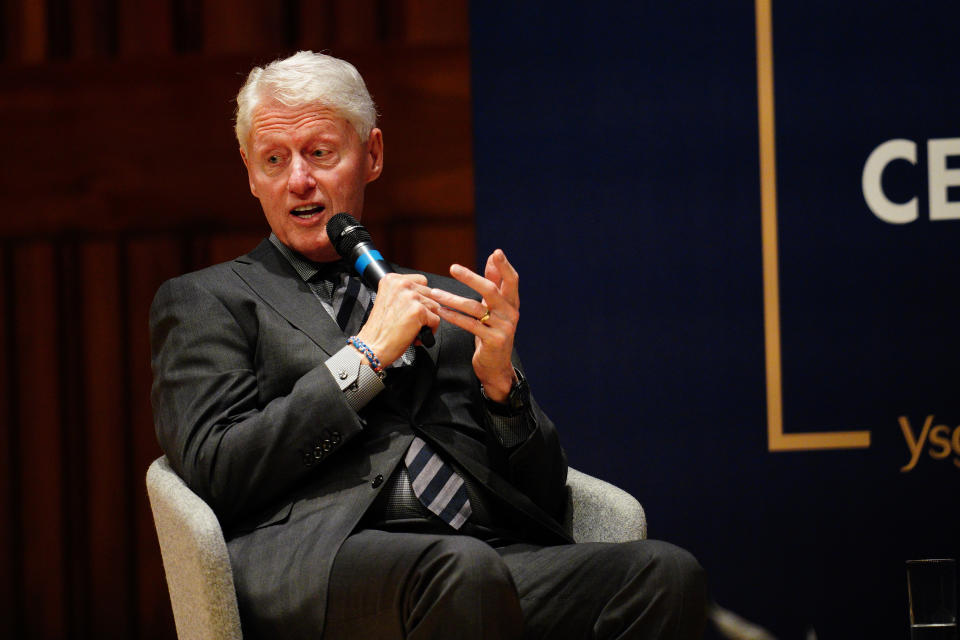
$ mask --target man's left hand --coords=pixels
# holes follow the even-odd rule
[[[472,360],[473,367],[487,397],[496,402],[505,402],[515,379],[511,357],[519,314],[518,274],[502,250],[497,249],[488,257],[483,277],[458,263],[450,266],[450,273],[456,279],[474,290],[483,298],[481,302],[434,288],[429,295],[442,306],[438,312],[442,318],[474,335],[476,347]]]

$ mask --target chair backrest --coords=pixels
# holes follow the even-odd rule
[[[161,551],[178,636],[179,640],[230,640],[242,638],[242,634],[234,584],[225,540],[218,520],[208,505],[189,489],[168,463],[166,457],[159,457],[148,469],[146,483]],[[577,542],[599,541],[616,542],[646,538],[646,518],[640,503],[628,493],[608,483],[570,468],[568,474],[569,499],[567,521]]]
[[[147,472],[147,488],[159,542],[179,640],[230,640],[242,638],[241,626],[231,568],[225,541],[219,522],[210,507],[187,487],[181,478],[172,470],[164,456],[153,462]]]
[[[575,542],[624,542],[634,540],[645,539],[647,535],[647,523],[644,510],[638,500],[627,492],[609,483],[572,468],[568,468],[567,486],[569,494],[569,501],[564,523],[571,529]]]

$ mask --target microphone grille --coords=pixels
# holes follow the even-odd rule
[[[372,238],[367,230],[354,217],[347,213],[338,213],[331,217],[326,226],[327,235],[335,249],[341,257],[348,257],[353,249],[361,242],[372,243]]]

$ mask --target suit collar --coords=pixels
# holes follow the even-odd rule
[[[310,260],[283,244],[275,234],[271,233],[268,240],[291,265],[297,273],[304,281],[308,281],[322,271],[326,273],[330,272],[343,271],[351,269],[341,260],[324,263],[318,263]]]

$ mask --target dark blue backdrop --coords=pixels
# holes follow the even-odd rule
[[[907,638],[906,558],[958,555],[960,450],[958,384],[960,305],[954,285],[960,275],[960,220],[929,220],[927,140],[960,138],[959,8],[956,2],[894,3],[776,2],[773,19],[784,430],[789,432],[870,430],[869,449],[769,452],[767,437],[755,9],[747,3],[627,3],[595,1],[542,3],[472,2],[471,14],[479,256],[501,246],[521,272],[522,317],[519,342],[535,394],[561,428],[572,465],[627,488],[645,504],[652,535],[692,549],[707,567],[717,601],[785,638],[874,638]],[[916,142],[918,161],[893,160],[883,174],[883,193],[896,203],[918,196],[919,218],[908,224],[888,224],[869,209],[860,186],[865,161],[875,148],[894,137]],[[899,422],[905,417],[916,435],[929,415],[939,444],[927,439],[915,468],[900,471],[912,458]],[[960,187],[950,187],[947,198],[960,202]],[[951,178],[960,158],[945,160]]]

